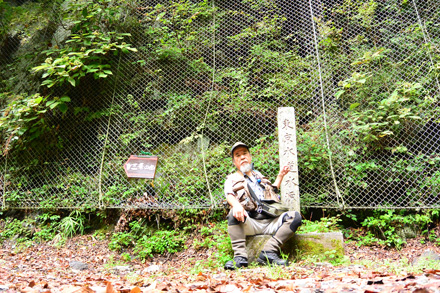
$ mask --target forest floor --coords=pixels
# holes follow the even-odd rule
[[[198,251],[189,248],[177,254],[164,256],[144,262],[133,260],[123,260],[121,254],[108,249],[108,240],[97,239],[92,235],[84,235],[71,238],[62,246],[57,247],[48,243],[38,244],[19,249],[12,243],[4,243],[0,251],[0,292],[61,292],[65,293],[80,292],[206,292],[440,292],[440,272],[438,268],[440,251],[440,247],[430,242],[426,243],[420,238],[412,239],[400,250],[377,247],[358,246],[354,243],[345,244],[345,261],[339,265],[310,260],[303,260],[285,267],[264,267],[252,265],[248,268],[235,271],[226,271],[221,267],[212,267],[208,269],[198,269],[197,264],[208,261],[213,250]],[[434,258],[423,264],[418,258],[429,250]],[[76,267],[73,262],[81,265]]]
[[[59,247],[46,243],[19,249],[12,243],[4,243],[0,253],[0,292],[61,292],[65,293],[80,292],[158,292],[166,291],[173,292],[440,292],[440,270],[431,267],[440,261],[434,258],[429,264],[421,264],[417,259],[428,250],[436,256],[440,255],[440,248],[429,242],[422,245],[422,239],[412,239],[400,250],[377,247],[359,247],[354,243],[345,244],[345,263],[337,266],[325,262],[301,261],[291,264],[287,267],[269,267],[253,266],[235,271],[226,271],[221,267],[213,267],[209,269],[197,269],[197,263],[209,260],[211,250],[197,251],[190,248],[176,254],[161,257],[142,262],[134,260],[124,261],[121,254],[108,249],[108,240],[98,239],[91,235],[84,235],[68,239],[64,246]],[[84,267],[75,267],[74,262]]]

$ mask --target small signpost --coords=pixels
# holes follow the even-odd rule
[[[157,156],[141,156],[131,155],[130,157],[124,165],[124,169],[126,173],[129,178],[137,178],[154,179],[155,177],[156,169],[158,158]]]

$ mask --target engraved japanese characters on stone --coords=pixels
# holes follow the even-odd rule
[[[298,168],[297,158],[296,137],[296,128],[294,108],[290,107],[282,107],[278,109],[278,129],[279,145],[280,167],[289,166],[290,171],[284,178],[281,185],[281,198],[284,203],[292,207],[292,210],[299,211],[300,207],[299,200],[299,191]]]

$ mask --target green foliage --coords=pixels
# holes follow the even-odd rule
[[[67,82],[76,87],[79,83],[81,78],[91,73],[95,79],[108,77],[108,75],[112,75],[111,66],[106,59],[106,55],[110,52],[117,54],[119,50],[123,52],[136,51],[136,49],[123,42],[119,43],[119,41],[130,35],[121,33],[109,32],[105,34],[100,32],[89,32],[79,35],[73,34],[71,38],[71,42],[67,41],[67,43],[77,43],[71,44],[62,49],[51,49],[44,52],[48,58],[39,66],[33,68],[34,72],[44,71],[42,78],[45,80],[41,83],[49,88],[55,86],[61,86]]]
[[[19,243],[26,242],[43,242],[57,240],[57,242],[63,242],[68,238],[70,238],[78,234],[83,234],[87,227],[87,221],[84,213],[78,210],[74,210],[66,216],[62,216],[51,211],[46,211],[36,216],[27,216],[22,220],[15,218],[6,218],[0,221],[0,242],[8,240],[12,240]]]
[[[29,220],[24,220],[22,221],[18,219],[12,218],[7,218],[3,221],[2,226],[3,226],[0,232],[0,240],[3,241],[7,239],[11,239],[15,238],[19,242],[23,242],[30,239],[32,236],[32,229],[33,221]]]
[[[12,191],[9,192],[6,201],[8,205],[19,206],[27,199],[32,196],[32,200],[38,200],[40,204],[40,209],[53,210],[59,208],[72,207],[78,201],[82,203],[80,211],[85,212],[92,211],[96,209],[98,201],[98,191],[90,188],[90,183],[94,182],[94,178],[89,175],[84,175],[78,172],[74,173],[72,172],[66,176],[62,176],[52,184],[45,184],[27,189],[23,188],[27,181],[38,179],[40,174],[32,174],[35,176],[24,176],[25,171],[33,168],[35,164],[39,164],[38,160],[34,159],[27,168],[19,169],[16,170],[11,168],[10,172],[13,174],[16,172],[22,175],[17,175],[11,186]],[[61,169],[62,166],[55,165]]]
[[[108,245],[109,249],[113,250],[120,251],[124,248],[132,246],[135,244],[135,237],[129,232],[119,232],[112,234],[112,235],[111,239]]]
[[[406,244],[406,237],[403,233],[403,228],[408,227],[420,234],[422,230],[426,229],[432,221],[433,216],[437,214],[438,216],[438,211],[429,211],[423,214],[412,214],[404,215],[403,212],[399,213],[393,210],[382,211],[380,210],[374,210],[374,216],[367,217],[362,223],[362,226],[368,228],[366,235],[360,236],[357,245],[372,245],[377,244],[395,247],[399,249]]]
[[[122,40],[131,35],[129,34],[103,30],[101,24],[105,21],[109,27],[117,22],[121,16],[121,7],[116,5],[110,5],[111,1],[105,0],[91,2],[87,1],[81,1],[69,2],[64,12],[66,16],[66,21],[71,21],[73,24],[72,33],[62,48],[54,47],[43,52],[47,57],[45,61],[39,66],[33,68],[34,72],[42,71],[43,84],[49,88],[55,86],[61,86],[65,83],[69,83],[74,87],[79,84],[81,78],[89,74],[93,75],[94,79],[104,78],[112,74],[109,55],[111,53],[116,55],[120,52],[138,51]]]
[[[341,28],[336,28],[332,20],[326,21],[328,22],[323,23],[321,19],[314,19],[317,23],[320,34],[322,36],[322,40],[320,41],[320,45],[323,47],[324,51],[332,53],[338,53],[341,42],[343,29]]]
[[[427,12],[425,25],[432,38],[427,45],[423,30],[417,22],[411,23],[405,15],[414,13],[413,8],[404,1],[383,4],[376,1],[345,0],[322,8],[322,18],[314,20],[318,29],[320,60],[326,67],[320,70],[312,50],[301,42],[302,30],[287,32],[291,21],[276,1],[245,0],[231,7],[223,3],[214,8],[210,1],[169,1],[153,6],[131,5],[126,1],[31,1],[16,7],[0,0],[2,23],[0,30],[0,47],[11,37],[21,45],[0,72],[0,103],[3,115],[0,119],[4,151],[8,158],[6,202],[11,205],[23,205],[29,197],[40,200],[43,207],[69,206],[79,202],[88,207],[93,206],[98,190],[91,190],[99,178],[104,190],[102,205],[114,206],[148,194],[155,200],[172,199],[181,209],[202,203],[207,205],[224,198],[222,188],[225,176],[234,170],[229,157],[228,146],[238,140],[249,140],[256,169],[271,177],[278,173],[278,139],[275,134],[276,107],[287,105],[295,108],[298,123],[297,142],[302,205],[316,206],[334,202],[333,179],[330,170],[330,157],[334,173],[341,176],[339,187],[346,204],[351,205],[350,198],[363,198],[380,206],[388,204],[370,193],[372,185],[387,186],[398,203],[424,206],[428,194],[438,194],[439,162],[436,155],[419,153],[417,147],[417,129],[438,117],[438,97],[436,79],[439,75],[436,47],[436,19]],[[127,182],[121,169],[127,150],[137,152],[148,150],[161,155],[158,177],[151,185],[134,179]],[[79,156],[81,174],[63,164],[67,154],[78,154],[68,147],[85,133],[71,131],[82,127],[99,144],[106,141],[108,163],[101,175],[93,153]],[[129,58],[120,58],[120,68],[130,68],[130,78],[118,78],[118,87],[129,88],[130,94],[115,95],[115,105],[104,107],[112,77],[127,71],[117,72],[115,62],[122,53],[130,53]],[[111,121],[126,121],[128,127],[107,141],[106,132],[94,124],[111,115],[118,115]],[[324,82],[325,95],[331,95],[336,84],[335,103],[325,104],[327,114],[322,114],[318,94],[315,89],[320,73]],[[428,70],[425,60],[429,54],[434,66]],[[57,32],[58,28],[66,32],[65,40]],[[70,182],[61,183],[65,174]],[[210,57],[215,47],[215,61]],[[83,145],[75,146],[82,153]]]
[[[197,202],[202,202],[211,203],[206,180],[208,180],[215,200],[224,199],[223,188],[224,180],[228,174],[236,171],[230,156],[230,147],[226,144],[220,144],[204,150],[204,154],[201,153],[201,145],[200,141],[204,141],[202,136],[196,136],[185,141],[183,141],[176,148],[170,148],[174,151],[167,150],[171,155],[163,159],[160,163],[161,172],[168,175],[156,178],[154,185],[159,187],[156,190],[160,198],[164,197],[177,199],[179,205],[185,207],[189,207],[193,204],[194,198],[197,198]],[[256,169],[274,180],[279,171],[278,160],[278,142],[272,134],[261,138],[256,141],[255,146],[251,150]],[[206,168],[206,175],[205,172],[204,165]],[[194,144],[198,142],[197,146]]]
[[[191,242],[191,246],[197,250],[213,250],[209,259],[203,262],[195,264],[193,270],[198,272],[203,269],[221,266],[225,262],[232,257],[232,249],[229,237],[227,231],[227,221],[211,222],[204,225],[200,223],[201,219],[195,221],[194,217],[191,224],[192,213],[188,214],[179,213],[174,215],[173,220],[184,223],[181,229],[175,228],[171,231],[169,227],[163,226],[160,229],[151,227],[154,224],[144,220],[137,220],[130,222],[128,231],[113,233],[109,243],[109,249],[121,252],[131,250],[133,257],[141,259],[146,259],[154,256],[158,254],[172,254],[180,251],[186,248],[187,241],[191,241],[189,235],[195,239]],[[203,215],[203,218],[207,220],[212,216]],[[166,217],[166,212],[162,214]],[[185,220],[182,218],[189,218]]]
[[[2,23],[0,30],[0,47],[2,47],[2,66],[0,66],[0,96],[4,93],[12,93],[17,94],[29,93],[34,94],[37,90],[36,83],[29,71],[32,66],[37,64],[39,60],[35,56],[45,49],[47,44],[42,41],[42,36],[47,29],[51,22],[50,19],[54,5],[53,1],[42,0],[38,1],[28,1],[19,5],[13,5],[8,1],[1,1],[0,6],[0,18]],[[20,42],[20,47],[14,48],[14,42]],[[5,101],[1,100],[0,107],[3,108]]]
[[[155,254],[173,253],[181,251],[184,247],[185,242],[186,238],[183,234],[177,231],[169,231],[163,230],[161,231],[157,231],[150,235],[144,235],[139,239],[137,241],[133,250],[141,259],[145,259],[151,257]]]
[[[12,13],[11,14],[12,9],[13,8],[2,0],[0,2],[0,15],[6,23],[10,21]],[[0,39],[2,42],[8,32],[8,27],[4,25],[3,24],[0,28]]]
[[[84,215],[80,212],[76,210],[73,210],[68,216],[61,219],[60,223],[58,228],[62,236],[66,238],[71,237],[72,237],[77,234],[82,234],[84,233],[85,225],[85,219]]]
[[[279,145],[278,138],[273,135],[268,135],[260,138],[255,141],[255,146],[250,149],[250,152],[252,156],[252,160],[254,163],[254,168],[259,171],[266,176],[273,182],[274,182],[279,172],[280,167],[277,163],[279,160],[279,153],[278,155]]]
[[[344,129],[346,127],[337,119],[327,119],[328,127],[328,131],[331,135],[330,139],[331,143],[329,148],[325,130],[322,126],[324,117],[320,116],[314,121],[310,123],[305,127],[298,127],[297,133],[298,167],[301,178],[310,178],[303,181],[299,185],[302,205],[314,205],[323,202],[334,201],[334,195],[329,189],[332,183],[333,179],[329,171],[330,167],[330,155],[332,154],[333,167],[338,171],[352,162],[352,159],[346,157],[353,153],[352,147],[347,144],[348,140],[346,139],[347,133]],[[347,135],[351,135],[350,131]]]
[[[130,230],[129,231],[113,233],[109,245],[110,250],[122,251],[123,249],[135,246],[137,242],[142,236],[147,235],[151,235],[155,231],[150,227],[148,226],[146,220],[141,220],[137,221],[133,221],[129,223]]]
[[[65,25],[71,24],[71,33],[63,44],[54,44],[48,49],[42,52],[45,59],[42,64],[33,68],[33,73],[42,72],[42,85],[48,88],[54,88],[52,92],[44,90],[45,95],[37,93],[30,95],[26,94],[16,95],[5,93],[1,93],[3,100],[10,101],[3,111],[3,115],[0,126],[3,131],[6,150],[11,149],[18,140],[25,149],[30,142],[37,140],[46,140],[45,145],[50,140],[50,144],[61,148],[58,130],[59,125],[52,122],[64,117],[69,110],[71,88],[79,85],[80,81],[88,76],[92,76],[96,79],[104,79],[112,74],[113,55],[137,51],[132,46],[124,41],[131,35],[110,30],[110,28],[116,29],[123,7],[111,4],[109,0],[100,0],[92,4],[88,1],[78,1],[70,2],[62,8]],[[88,107],[75,107],[74,109],[70,108],[76,114],[83,112],[91,112]],[[29,25],[30,21],[19,18],[24,24]],[[98,111],[87,115],[95,118]],[[61,98],[54,92],[63,92]],[[26,7],[12,9],[17,12]],[[38,18],[35,14],[30,13],[34,18]],[[103,29],[103,23],[107,29]]]
[[[207,249],[214,250],[208,259],[204,261],[199,261],[194,264],[192,271],[192,273],[196,274],[206,269],[218,268],[224,265],[224,263],[231,259],[233,256],[233,252],[230,239],[228,234],[227,225],[227,221],[219,221],[221,222],[210,223],[209,226],[202,226],[199,231],[201,239],[195,238],[193,243],[193,247],[198,250],[203,249]]]
[[[300,234],[313,232],[320,233],[326,233],[331,232],[338,231],[341,229],[338,223],[342,220],[338,217],[323,217],[318,221],[313,221],[304,219],[302,220],[302,224],[299,228],[297,232],[298,233]]]
[[[0,42],[8,35],[21,34],[28,38],[30,37],[38,31],[44,28],[48,21],[48,12],[50,5],[49,1],[38,1],[38,4],[29,2],[22,5],[13,6],[6,1],[1,0],[0,3],[0,16],[2,19],[2,25],[0,29]]]
[[[421,240],[421,243],[426,243],[425,239],[426,240],[433,243],[438,246],[440,246],[440,239],[437,234],[437,232],[433,229],[431,230],[427,229],[423,231],[422,230],[422,235],[423,235],[427,238]]]
[[[428,96],[421,83],[411,83],[397,80],[393,81],[392,71],[394,63],[389,56],[390,50],[383,48],[367,51],[351,64],[357,67],[358,71],[353,72],[350,78],[339,82],[340,89],[335,95],[342,107],[349,110],[344,115],[352,126],[353,131],[359,139],[374,147],[387,147],[390,136],[397,137],[404,134],[402,130],[410,124],[418,123],[436,101],[435,97]]]
[[[29,96],[20,96],[8,97],[12,100],[3,111],[3,115],[0,119],[0,130],[2,130],[6,139],[5,150],[6,154],[13,144],[25,140],[28,142],[38,139],[44,134],[50,132],[51,128],[44,116],[47,112],[53,112],[57,110],[64,114],[67,110],[66,103],[70,102],[70,98],[66,96],[49,98],[40,96],[40,94],[36,94]]]
[[[346,265],[350,263],[348,256],[341,255],[341,253],[339,253],[335,250],[326,250],[328,251],[324,251],[322,254],[316,255],[308,255],[301,260],[305,263],[309,263],[313,265],[320,262],[327,262],[335,266]]]
[[[210,2],[205,0],[194,4],[190,1],[180,1],[166,5],[158,4],[145,14],[144,13],[143,24],[154,24],[154,30],[152,26],[146,30],[146,35],[153,41],[149,46],[142,49],[149,50],[153,49],[154,54],[158,60],[162,61],[169,60],[174,60],[191,57],[191,59],[197,56],[201,57],[197,52],[201,44],[207,44],[205,38],[210,31],[209,26],[203,28],[203,24],[212,17],[213,10]],[[201,61],[206,65],[202,59],[198,59]]]
[[[221,222],[213,223],[211,227],[201,227],[200,234],[204,237],[204,247],[208,248],[215,247],[216,251],[213,256],[216,261],[220,264],[224,264],[232,255],[232,247],[230,241],[228,233],[227,224],[226,220]]]
[[[137,221],[133,221],[129,223],[129,231],[113,233],[108,247],[112,250],[122,251],[129,248],[132,248],[135,255],[141,259],[145,259],[149,257],[152,257],[156,254],[173,253],[183,250],[186,239],[186,236],[184,232],[175,230],[171,231],[166,229],[160,230],[155,230],[144,220]]]
[[[328,157],[329,159],[328,150],[323,142],[324,142],[324,134],[321,130],[313,131],[305,131],[302,129],[298,129],[298,141],[299,143],[297,147],[298,152],[302,154],[298,159],[299,165],[303,168],[309,173],[312,172],[321,173],[328,168]]]
[[[37,220],[39,224],[39,229],[36,230],[32,238],[38,242],[50,241],[54,239],[54,238],[57,234],[59,230],[58,231],[59,222],[62,216],[48,212],[44,212],[44,213],[38,216]]]
[[[336,250],[326,250],[321,253],[317,254],[299,255],[298,258],[297,262],[300,262],[305,264],[316,265],[316,263],[327,262],[335,266],[345,265],[350,264],[349,256],[345,256]]]
[[[421,85],[405,83],[398,86],[389,97],[378,102],[369,102],[373,109],[368,109],[361,111],[356,110],[361,104],[357,103],[350,105],[349,119],[353,124],[353,130],[362,140],[373,144],[381,141],[385,139],[389,136],[396,136],[400,134],[405,125],[421,120],[422,113],[426,112],[435,101],[431,97],[421,98]]]
[[[421,179],[420,180],[420,186],[419,190],[422,190],[433,196],[438,196],[440,193],[440,171],[436,171]],[[436,157],[433,157],[429,158],[428,163],[432,165],[436,164],[440,158]]]
[[[132,259],[131,255],[127,253],[123,253],[122,252],[121,257],[125,262],[130,262]]]
[[[182,206],[191,206],[195,197],[198,202],[204,201],[210,203],[210,198],[207,192],[207,185],[203,165],[205,163],[207,173],[207,177],[211,185],[215,197],[222,196],[223,178],[230,173],[232,163],[228,154],[228,147],[223,144],[204,151],[205,162],[203,162],[203,155],[198,149],[193,149],[194,143],[183,144],[183,149],[172,152],[171,156],[166,159],[160,167],[164,174],[167,174],[167,178],[161,176],[155,180],[157,185],[163,187],[160,191],[160,196],[171,196],[177,199]],[[169,178],[178,179],[170,182]],[[185,146],[189,147],[186,150]]]

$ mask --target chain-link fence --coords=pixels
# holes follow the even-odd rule
[[[230,146],[238,140],[250,144],[255,168],[275,179],[278,169],[277,107],[295,107],[301,207],[358,208],[438,208],[440,173],[440,128],[438,111],[440,56],[440,4],[436,1],[395,0],[295,1],[273,0],[211,1],[120,1],[100,0],[47,2],[7,1],[0,6],[2,15],[0,47],[3,145],[1,196],[3,208],[72,208],[83,207],[120,208],[124,207],[168,209],[221,207],[224,203],[223,186],[226,175],[234,171],[229,154]],[[129,156],[148,153],[158,156],[155,180],[127,178],[123,166]]]

